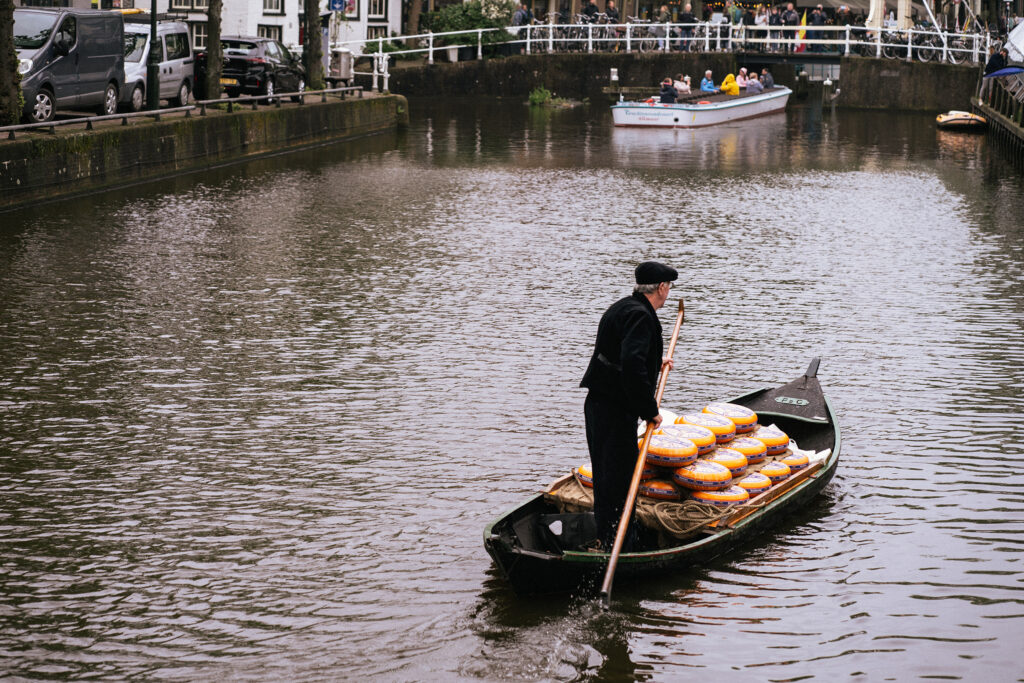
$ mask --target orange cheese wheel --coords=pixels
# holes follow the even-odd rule
[[[738,437],[729,443],[729,448],[738,451],[747,457],[748,463],[753,464],[759,463],[766,459],[767,455],[767,449],[764,443],[759,440],[748,437]]]
[[[783,481],[790,476],[791,472],[789,466],[784,463],[774,461],[766,464],[759,470],[761,474],[766,476],[775,484]]]
[[[769,489],[773,482],[765,475],[759,472],[751,472],[738,482],[738,486],[748,491],[751,497],[758,495]]]
[[[688,424],[700,426],[710,429],[715,435],[717,444],[727,443],[733,439],[736,435],[736,431],[735,424],[727,418],[717,415],[706,413],[694,413],[683,415],[677,418],[676,422],[680,424]]]
[[[757,416],[755,412],[746,407],[731,403],[721,402],[715,402],[707,405],[702,412],[717,415],[727,418],[733,422],[735,426],[737,434],[745,433],[755,429],[757,422]]]
[[[707,503],[721,507],[725,507],[743,502],[749,499],[750,495],[748,491],[738,486],[731,486],[725,489],[714,491],[695,491],[690,494],[690,498],[703,503]]]
[[[809,459],[807,455],[792,453],[780,459],[779,462],[787,465],[793,473],[809,467]]]
[[[716,443],[716,436],[711,430],[705,427],[682,423],[677,424],[664,425],[660,430],[661,433],[677,438],[687,439],[693,442],[698,448],[698,457],[708,454],[714,450]]]
[[[706,460],[697,460],[692,464],[676,469],[672,476],[674,482],[683,487],[693,490],[718,490],[729,486],[732,476],[728,468],[719,463]]]
[[[693,462],[698,456],[697,446],[691,441],[687,439],[679,439],[663,434],[654,434],[651,439],[646,457],[647,464],[659,467],[676,468]]]
[[[748,465],[748,461],[745,455],[739,451],[731,448],[718,448],[715,453],[708,458],[709,461],[721,464],[728,468],[732,477],[737,477],[743,475]]]
[[[653,479],[640,482],[638,491],[640,495],[651,498],[663,500],[681,500],[682,494],[676,486],[671,482],[659,479]]]
[[[585,487],[592,488],[593,486],[593,474],[591,468],[585,465],[582,465],[573,469],[573,475],[580,484]]]
[[[765,444],[769,456],[779,455],[783,453],[787,450],[789,442],[789,436],[781,430],[773,426],[762,426],[750,436],[761,441]]]

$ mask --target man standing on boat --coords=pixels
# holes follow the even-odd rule
[[[587,439],[594,479],[594,510],[599,538],[605,551],[613,545],[617,527],[622,515],[639,452],[638,447],[637,427],[639,417],[657,427],[661,422],[655,392],[658,375],[664,362],[662,332],[656,311],[663,306],[678,275],[676,270],[659,262],[649,261],[638,265],[635,270],[636,285],[632,295],[619,300],[609,307],[600,320],[593,354],[580,386],[589,389],[584,406]],[[635,543],[635,528],[632,523],[625,540],[624,551]]]

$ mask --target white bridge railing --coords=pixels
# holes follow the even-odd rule
[[[978,62],[985,58],[991,39],[987,34],[946,32],[935,29],[871,29],[861,26],[736,26],[725,23],[651,23],[638,21],[622,24],[539,24],[501,29],[483,29],[337,42],[332,47],[346,47],[357,55],[382,54],[390,56],[424,54],[431,65],[439,51],[475,48],[475,58],[482,59],[485,45],[517,45],[524,54],[564,52],[659,52],[682,51],[706,52],[741,51],[771,53],[816,52],[874,57],[951,63]],[[379,72],[375,62],[374,75]]]

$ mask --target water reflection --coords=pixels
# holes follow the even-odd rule
[[[681,678],[711,672],[755,679],[921,676],[1005,679],[1019,639],[1020,423],[1024,362],[1020,207],[1024,186],[982,137],[945,138],[922,116],[798,108],[756,124],[701,131],[616,131],[603,106],[539,113],[513,102],[413,102],[414,126],[402,134],[7,214],[0,229],[0,646],[3,672],[13,677],[325,678],[325,671],[386,680]],[[485,522],[585,459],[578,383],[602,308],[627,290],[633,263],[655,257],[680,265],[687,308],[678,372],[670,376],[666,405],[679,410],[787,379],[823,355],[822,378],[843,420],[845,460],[825,496],[803,514],[727,559],[643,585],[616,585],[616,611],[606,616],[578,598],[520,600],[495,576],[479,540]]]

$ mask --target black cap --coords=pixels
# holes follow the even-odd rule
[[[635,270],[636,284],[654,284],[675,281],[678,277],[678,273],[675,269],[661,263],[653,261],[648,261],[639,264]]]

